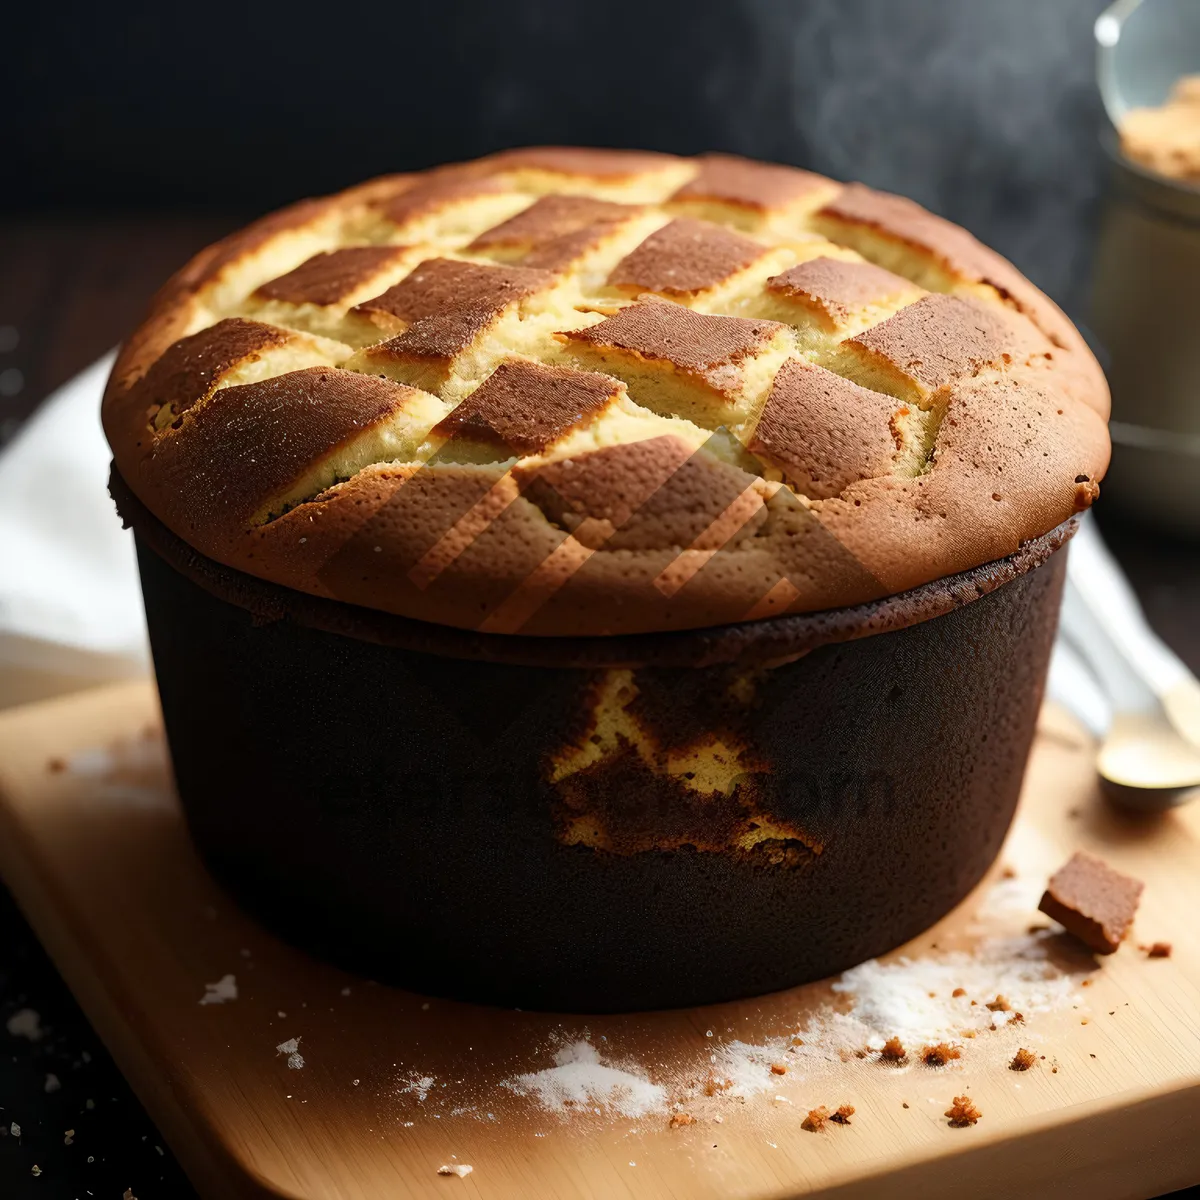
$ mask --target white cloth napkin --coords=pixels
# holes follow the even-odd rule
[[[0,707],[143,674],[149,671],[148,646],[131,532],[123,530],[107,491],[110,455],[99,420],[100,398],[115,355],[111,352],[52,394],[0,455]],[[1049,696],[1068,707],[1094,734],[1101,735],[1110,720],[1107,701],[1082,659],[1060,638],[1055,648],[1048,685]],[[1089,520],[1076,539],[1072,557],[1104,557],[1107,570],[1119,572]]]
[[[0,454],[0,707],[148,672],[149,657],[132,537],[122,526],[106,489],[110,456],[100,425],[99,401],[115,355],[110,352],[54,393]]]

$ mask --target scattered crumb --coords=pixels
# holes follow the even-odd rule
[[[829,1118],[832,1122],[843,1125],[847,1125],[851,1124],[850,1118],[856,1111],[854,1105],[841,1105]]]
[[[198,1002],[201,1006],[230,1002],[238,999],[238,991],[235,976],[231,974],[227,974],[215,983],[205,983],[205,995]]]
[[[1030,935],[1036,935],[1049,929],[1050,927],[1043,923],[1032,923],[1027,928],[1027,933]]]
[[[952,992],[952,998],[958,998],[966,995],[966,989],[957,986]]]
[[[11,1035],[17,1037],[24,1037],[33,1042],[39,1041],[45,1033],[40,1023],[40,1016],[35,1010],[28,1008],[22,1008],[7,1019],[6,1026],[7,1032]]]
[[[906,1102],[902,1102],[902,1106],[904,1109],[908,1109],[910,1105]]]
[[[123,1194],[122,1200],[138,1200],[134,1194],[131,1189],[126,1189]]]
[[[304,1067],[305,1061],[298,1048],[301,1038],[296,1037],[276,1045],[277,1055],[283,1054],[287,1056],[287,1067],[291,1069],[300,1069]]]
[[[1032,1052],[1024,1048],[1019,1048],[1016,1053],[1010,1064],[1010,1069],[1016,1071],[1026,1071],[1036,1064],[1037,1058]]]
[[[466,1164],[457,1164],[453,1165],[443,1165],[438,1167],[436,1173],[440,1176],[455,1176],[462,1178],[473,1172],[473,1166]]]
[[[59,1091],[61,1087],[60,1079],[54,1073],[47,1073],[45,1078],[44,1089],[45,1093],[53,1093]]]
[[[792,1047],[800,1047],[805,1044],[803,1039],[798,1036],[792,1036],[791,1043]]]
[[[823,1129],[830,1118],[828,1107],[820,1106],[808,1112],[801,1125],[804,1130],[811,1132],[818,1132]]]
[[[950,1125],[956,1127],[972,1126],[980,1120],[982,1115],[981,1111],[974,1105],[969,1096],[964,1095],[954,1097],[952,1105],[944,1114],[949,1120]]]
[[[669,1128],[677,1128],[690,1125],[695,1124],[695,1118],[686,1113],[675,1113],[670,1117],[669,1124]]]
[[[898,1036],[892,1036],[885,1043],[878,1054],[882,1061],[897,1063],[904,1061],[908,1055]]]
[[[55,774],[61,773],[66,770],[66,761],[60,757],[52,757],[47,762],[46,767],[49,772]]]
[[[770,1069],[772,1074],[778,1075],[782,1075],[786,1074],[788,1069],[786,1065],[782,1063],[772,1063]]]
[[[21,1126],[14,1121],[10,1126],[10,1132],[13,1137],[20,1138],[21,1136]]]
[[[73,1144],[75,1131],[73,1128],[65,1131],[64,1136],[64,1145],[69,1146]]]
[[[1093,980],[1089,978],[1082,980],[1080,986],[1084,988],[1092,986]]]
[[[1157,941],[1147,946],[1140,947],[1146,953],[1148,958],[1170,958],[1173,948],[1170,942]]]
[[[1010,866],[1005,866],[1000,873],[1000,878],[1007,880],[1014,879],[1018,876],[1016,870]]]
[[[1007,1012],[1012,1011],[1012,1007],[1008,999],[1003,995],[997,994],[994,1000],[986,1004],[987,1009],[994,1012],[998,1011]]]
[[[36,1177],[41,1176],[42,1172],[40,1168],[37,1164],[34,1164],[31,1169],[32,1175]]]
[[[722,1080],[710,1075],[706,1081],[703,1090],[705,1095],[710,1097],[720,1092],[726,1091],[732,1087],[732,1080],[727,1078]]]
[[[921,1057],[924,1063],[929,1066],[939,1067],[946,1065],[949,1061],[961,1058],[961,1050],[956,1046],[944,1042],[924,1047]]]

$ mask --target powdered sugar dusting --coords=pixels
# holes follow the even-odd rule
[[[890,962],[869,961],[844,973],[833,985],[833,991],[854,996],[853,1016],[865,1029],[873,1046],[891,1036],[928,1040],[961,1034],[967,1030],[988,1031],[1011,1020],[1017,1011],[1027,1016],[1066,1007],[1076,998],[1077,981],[1053,968],[1046,958],[1046,935],[1026,935],[1017,937],[983,939],[972,952],[944,952],[930,959],[900,958]],[[985,1005],[1002,994],[1012,1006],[1009,1011],[990,1011]],[[952,993],[961,989],[966,994],[956,997]]]
[[[238,997],[238,991],[235,976],[231,974],[227,974],[215,983],[205,983],[205,995],[199,1000],[199,1004],[203,1006],[235,1001]]]
[[[299,1050],[300,1037],[296,1037],[276,1045],[277,1055],[287,1055],[287,1068],[292,1069],[303,1069],[305,1061]]]
[[[45,1033],[41,1025],[39,1013],[30,1008],[22,1008],[10,1016],[6,1022],[7,1031],[11,1036],[23,1037],[32,1042],[39,1041]]]
[[[413,1072],[406,1081],[398,1089],[400,1095],[415,1095],[418,1102],[424,1102],[435,1085],[435,1080],[433,1076],[423,1075]]]
[[[614,1114],[631,1118],[666,1109],[667,1093],[663,1087],[652,1082],[640,1068],[628,1065],[620,1066],[605,1062],[596,1048],[586,1039],[562,1045],[554,1054],[554,1066],[505,1080],[502,1085],[518,1095],[535,1098],[542,1107],[551,1111],[568,1112],[573,1109]]]

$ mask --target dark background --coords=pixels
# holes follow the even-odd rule
[[[782,161],[909,194],[992,242],[1068,308],[1078,309],[1103,163],[1096,138],[1102,115],[1094,82],[1091,27],[1103,0],[594,0],[343,3],[86,4],[23,3],[4,20],[4,175],[0,203],[11,209],[58,207],[251,213],[381,173],[469,157],[511,145],[550,142],[632,146],[688,153],[714,148]]]
[[[295,0],[290,5],[25,3],[0,17],[0,445],[43,398],[130,331],[155,286],[200,247],[263,210],[378,173],[418,167],[514,145],[547,142],[636,146],[688,153],[714,148],[783,161],[905,193],[972,229],[1014,261],[1078,320],[1085,320],[1088,266],[1105,167],[1097,136],[1104,121],[1094,83],[1091,26],[1104,0],[581,0],[355,4]],[[8,897],[0,892],[0,1199],[81,1197],[182,1200],[191,1193],[179,1169]],[[1104,524],[1155,625],[1199,668],[1200,649],[1195,620],[1200,574],[1196,557]],[[36,1044],[6,1033],[3,1022],[25,1005],[37,1009],[48,1034]],[[62,1087],[45,1092],[50,1072]]]

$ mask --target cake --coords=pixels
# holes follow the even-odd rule
[[[1068,319],[1009,264],[960,229],[906,200],[794,168],[718,155],[695,157],[542,147],[380,180],[273,214],[202,253],[169,282],[120,354],[102,409],[118,472],[137,498],[180,539],[210,559],[288,588],[410,618],[491,633],[602,635],[694,628],[863,603],[1004,557],[1091,504],[1107,462],[1107,391],[1096,363]]]
[[[279,933],[376,979],[495,1005],[594,1012],[704,1003],[761,993],[829,975],[912,939],[962,899],[994,863],[1016,806],[1056,625],[1068,541],[1105,472],[1107,391],[1096,363],[1064,315],[994,252],[909,201],[788,167],[736,159],[558,148],[511,151],[467,164],[381,179],[270,216],[200,254],[167,284],[121,352],[103,402],[118,509],[133,527],[172,768],[193,841],[214,873]]]

